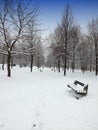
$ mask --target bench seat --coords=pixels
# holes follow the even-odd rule
[[[70,84],[69,83],[68,87],[71,88],[78,93],[86,93],[86,90],[83,89],[83,86],[80,85]]]

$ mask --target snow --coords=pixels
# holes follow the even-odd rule
[[[71,89],[72,87],[75,91],[79,92],[83,92],[83,89],[84,87],[78,84],[78,85],[73,84],[69,84],[70,87],[71,85]]]
[[[35,67],[32,73],[28,72],[30,71],[28,67],[23,68],[19,68],[18,66],[12,69],[12,77],[10,78],[9,79],[6,75],[6,70],[4,71],[0,70],[0,130],[98,130],[98,77],[93,73],[87,72],[84,74],[79,71],[75,71],[75,74],[68,70],[66,78],[63,76],[63,72],[59,73],[58,72],[54,72],[47,68],[44,68],[42,72]],[[84,83],[89,84],[88,91],[88,95],[78,100],[72,96],[71,91],[71,89],[67,87],[67,84],[70,84],[74,82],[74,80],[78,80]]]

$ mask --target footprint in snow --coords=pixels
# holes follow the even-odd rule
[[[4,127],[4,124],[2,124],[1,123],[0,128]]]

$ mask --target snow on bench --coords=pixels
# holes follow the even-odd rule
[[[88,92],[88,84],[85,84],[81,82],[76,80],[76,82],[75,80],[73,84],[69,84],[66,86],[70,88],[78,94],[83,95],[81,96],[86,96]]]

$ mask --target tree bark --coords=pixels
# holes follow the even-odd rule
[[[64,62],[64,77],[66,74],[66,57],[65,55]]]
[[[72,68],[72,72],[74,72],[75,68],[75,46],[73,52],[73,57]]]
[[[34,57],[33,59],[33,54],[31,54],[31,66],[30,64],[31,71],[32,73],[33,65],[33,61]]]
[[[2,70],[4,70],[4,56],[2,56]]]
[[[55,63],[56,64],[54,59],[53,69],[54,67],[54,73],[55,71],[55,65],[56,67]]]
[[[67,48],[68,38],[67,40],[68,35],[67,34],[69,32],[66,32],[66,38],[65,46],[65,50],[64,63],[64,76],[66,76],[66,72],[67,64]]]
[[[98,57],[96,53],[96,75],[98,75]]]
[[[95,42],[95,49],[96,61],[96,70],[95,74],[98,75],[98,54],[97,50],[98,52],[97,47],[97,42]]]
[[[60,72],[60,60],[59,58],[58,65],[58,72]]]
[[[7,73],[8,77],[11,77],[11,68],[10,70],[11,62],[11,55],[10,51],[8,51],[7,60],[7,67],[8,75]]]
[[[57,64],[58,67],[58,72],[60,72],[60,56],[57,57],[58,65]]]
[[[40,66],[39,55],[37,58],[37,66],[39,70]]]

